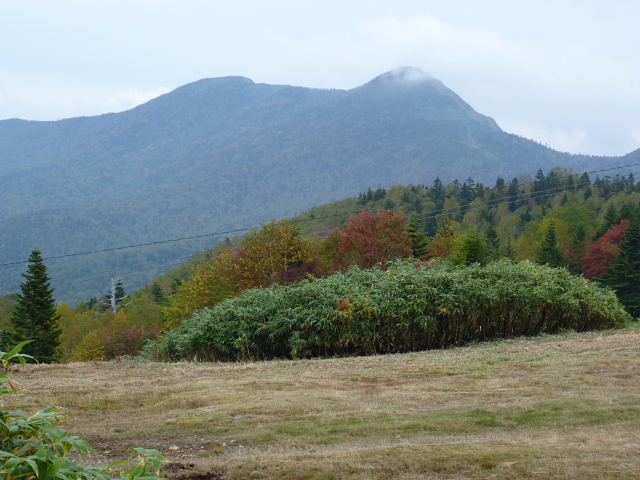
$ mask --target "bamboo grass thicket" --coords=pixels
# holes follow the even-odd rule
[[[572,276],[565,268],[551,268],[526,261],[517,263],[504,260],[486,265],[455,266],[439,261],[425,263],[406,261],[391,262],[366,270],[356,268],[324,278],[314,278],[289,286],[278,285],[263,289],[248,290],[238,297],[224,301],[211,308],[205,308],[157,341],[148,345],[143,353],[145,357],[165,360],[198,359],[206,361],[228,361],[348,355],[366,355],[396,353],[454,346],[476,341],[570,330],[581,331],[618,327],[631,319],[612,291],[580,277]]]

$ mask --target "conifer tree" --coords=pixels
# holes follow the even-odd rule
[[[596,233],[596,238],[600,238],[613,226],[619,223],[620,219],[616,208],[614,205],[610,205],[603,219],[602,224]]]
[[[517,177],[514,177],[512,181],[509,185],[508,191],[509,201],[509,210],[512,212],[516,210],[518,206],[517,204],[518,196],[518,188],[519,182]]]
[[[494,260],[499,258],[500,241],[496,230],[491,224],[485,233],[484,239],[487,245],[488,249],[488,254],[489,259]]]
[[[532,187],[532,192],[533,196],[538,196],[542,194],[547,188],[547,180],[542,169],[539,169],[535,177]],[[545,201],[542,199],[538,199],[538,203]]]
[[[407,228],[407,233],[412,243],[412,253],[415,258],[420,258],[426,255],[428,251],[428,239],[420,223],[420,221],[417,215],[412,215],[410,218],[410,222]]]
[[[567,179],[565,182],[565,184],[566,190],[571,191],[575,191],[575,182],[573,176],[574,175],[568,175]]]
[[[17,341],[34,340],[23,348],[24,353],[33,356],[38,362],[49,363],[54,362],[59,356],[60,335],[61,331],[58,324],[59,317],[56,313],[55,302],[46,267],[43,262],[40,251],[33,250],[29,259],[29,265],[26,272],[23,276],[27,280],[20,285],[22,293],[18,295],[18,300],[11,319]]]
[[[503,250],[502,255],[506,258],[513,261],[516,259],[516,253],[511,241],[508,241],[504,247]]]
[[[552,221],[548,228],[543,242],[539,251],[539,256],[538,263],[544,265],[548,265],[552,267],[556,267],[565,266],[566,263],[563,254],[559,248],[553,222]]]
[[[579,225],[573,238],[571,244],[570,249],[566,257],[568,265],[567,267],[571,273],[578,275],[582,270],[582,266],[581,259],[584,255],[586,238],[587,233],[584,225]]]
[[[640,317],[640,216],[636,214],[627,227],[625,234],[625,239],[620,246],[620,250],[613,263],[601,278],[602,283],[612,288],[616,293],[620,301],[631,314],[636,318]]]
[[[164,305],[166,302],[166,298],[163,291],[162,287],[157,282],[153,282],[151,289],[151,298],[154,304],[159,305]]]

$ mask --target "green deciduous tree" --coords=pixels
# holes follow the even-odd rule
[[[481,265],[485,265],[488,260],[488,254],[489,250],[487,244],[479,234],[475,230],[471,230],[462,235],[456,246],[454,257],[454,261],[461,264],[470,265],[474,263],[478,263]]]
[[[43,262],[40,251],[34,250],[30,256],[27,271],[23,276],[27,280],[20,285],[22,293],[18,295],[18,300],[11,320],[14,328],[16,340],[21,341],[33,340],[25,348],[25,354],[31,355],[40,362],[49,363],[56,361],[59,356],[60,335],[61,331],[58,324],[59,317],[56,311],[53,289],[50,285],[46,267]]]

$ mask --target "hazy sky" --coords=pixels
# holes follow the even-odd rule
[[[385,72],[401,66],[415,66],[441,80],[479,112],[494,118],[503,129],[546,143],[555,148],[576,153],[619,155],[640,148],[640,3],[636,0],[543,0],[533,1],[399,0],[333,1],[271,0],[0,0],[0,119],[13,118],[47,120],[125,110],[186,83],[207,77],[242,75],[259,82],[342,89],[354,88]]]

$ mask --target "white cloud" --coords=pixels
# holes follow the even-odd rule
[[[162,87],[150,92],[145,92],[134,89],[125,90],[105,99],[106,103],[112,107],[109,111],[113,111],[114,112],[126,110],[147,102],[152,99],[169,92],[170,90],[164,87]]]
[[[363,34],[383,44],[383,49],[393,51],[397,55],[409,55],[430,63],[437,69],[456,69],[470,75],[477,71],[491,71],[497,76],[503,75],[512,79],[514,84],[521,75],[552,85],[584,89],[591,87],[595,92],[611,82],[624,83],[628,77],[628,72],[615,58],[598,52],[583,42],[566,41],[550,45],[541,37],[528,41],[516,40],[485,28],[460,28],[449,24],[430,14],[424,14],[401,18],[390,16],[375,20],[370,19],[359,22]]]
[[[54,120],[82,116],[90,116],[110,112],[119,112],[133,108],[158,96],[170,92],[167,88],[161,87],[151,91],[142,91],[135,89],[128,89],[114,94],[80,93],[76,94],[62,93],[54,93],[45,88],[22,90],[18,88],[11,90],[11,96],[0,91],[0,119],[15,117],[30,120]],[[11,115],[5,115],[4,112],[11,112]]]
[[[565,128],[551,128],[541,124],[536,124],[525,121],[513,119],[503,119],[497,122],[504,131],[516,134],[526,138],[531,139],[559,151],[571,153],[592,153],[584,149],[589,148],[589,139],[585,130],[576,127],[567,129]]]
[[[380,20],[366,20],[361,22],[361,27],[363,31],[386,42],[402,47],[421,47],[430,46],[436,49],[444,49],[449,54],[465,57],[481,54],[481,55],[496,54],[503,52],[507,46],[505,40],[499,35],[488,30],[479,28],[465,29],[458,29],[449,25],[432,15],[427,14],[423,15],[411,16],[405,19],[388,16]]]

